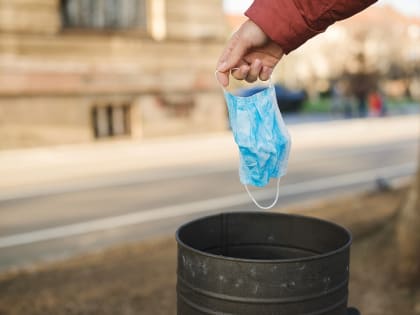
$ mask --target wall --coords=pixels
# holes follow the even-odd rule
[[[99,102],[128,102],[132,105],[131,116],[131,136],[136,138],[143,137],[164,136],[183,133],[209,132],[226,128],[226,116],[223,99],[213,75],[215,62],[223,46],[225,31],[221,0],[209,0],[201,3],[189,0],[167,0],[155,10],[164,10],[150,15],[164,20],[164,37],[157,40],[153,38],[159,23],[150,26],[151,33],[61,30],[58,0],[17,0],[12,2],[0,0],[0,148],[93,141],[91,114],[92,107]],[[188,103],[192,104],[189,109],[173,109],[174,106],[187,107]]]

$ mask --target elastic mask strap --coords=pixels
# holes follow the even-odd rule
[[[239,68],[231,68],[229,71],[230,75],[232,75],[232,72],[235,70],[239,70]],[[216,81],[218,81],[217,74],[217,73],[221,71],[216,70],[214,74],[216,79]],[[227,92],[227,90],[224,86],[220,85],[225,92]]]
[[[279,197],[279,191],[280,181],[281,177],[278,177],[277,183],[277,187],[275,199],[271,205],[267,206],[263,206],[260,204],[258,202],[254,197],[249,190],[247,185],[244,185],[247,192],[251,199],[257,207],[263,210],[267,210],[273,208],[278,201]]]

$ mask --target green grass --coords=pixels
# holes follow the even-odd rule
[[[305,101],[303,107],[303,112],[310,113],[325,113],[330,111],[331,103],[331,99],[329,98],[318,98],[320,99],[314,101],[308,100]]]
[[[326,113],[330,112],[331,108],[331,102],[332,102],[330,97],[321,97],[316,100],[307,100],[304,102],[302,111],[305,113]],[[417,103],[411,99],[406,97],[401,98],[386,98],[385,103],[388,109],[395,109],[406,106],[409,104]]]
[[[390,98],[386,99],[386,103],[389,107],[393,107],[394,108],[402,106],[413,103],[414,101],[411,99],[407,97],[403,97],[405,98]]]

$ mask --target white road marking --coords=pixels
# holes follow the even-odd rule
[[[4,248],[30,244],[37,242],[67,237],[106,230],[148,222],[156,220],[165,219],[220,209],[224,209],[249,203],[250,201],[249,196],[244,193],[200,201],[158,208],[105,218],[92,220],[79,223],[38,230],[30,232],[0,237],[0,248]],[[356,184],[368,183],[379,177],[388,178],[398,177],[413,174],[417,168],[415,163],[402,164],[402,165],[379,168],[365,171],[348,173],[304,182],[281,186],[280,196],[287,196],[305,193],[310,193],[335,188],[344,187]],[[255,191],[254,196],[261,200],[266,200],[273,197],[274,189]]]
[[[68,180],[63,183],[49,184],[45,187],[39,187],[37,188],[31,187],[26,190],[22,188],[18,190],[14,189],[11,191],[0,191],[0,202],[5,201],[9,201],[27,198],[50,196],[56,194],[77,192],[86,190],[116,187],[126,185],[130,185],[154,182],[157,181],[191,177],[203,175],[220,173],[232,171],[237,171],[237,165],[231,162],[220,165],[214,165],[189,169],[178,169],[162,172],[157,171],[152,174],[125,174],[123,178],[119,178],[110,174],[109,176],[72,180]],[[292,152],[290,163],[300,163],[310,161],[343,157],[349,157],[357,155],[362,155],[381,152],[394,151],[403,147],[416,147],[418,139],[406,139],[404,142],[388,144],[384,146],[364,147],[357,147],[349,149],[338,150],[327,154],[301,155]]]

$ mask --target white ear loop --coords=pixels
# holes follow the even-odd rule
[[[216,81],[218,81],[217,74],[218,72],[222,73],[224,73],[218,70],[216,70],[214,74],[216,79]],[[239,70],[239,68],[232,68],[229,70],[230,76],[234,70]],[[223,86],[221,84],[222,89],[227,92],[227,89]]]
[[[274,200],[272,204],[268,206],[263,206],[260,204],[258,202],[251,193],[248,188],[248,185],[244,185],[247,192],[251,199],[257,207],[263,210],[268,210],[274,207],[278,201],[279,197],[279,187],[281,178],[279,175],[277,182],[276,195]]]

